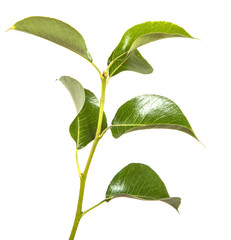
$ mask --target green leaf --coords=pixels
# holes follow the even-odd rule
[[[98,100],[93,93],[86,89],[85,90],[85,103],[80,113],[79,113],[71,124],[69,130],[72,137],[76,143],[77,144],[77,148],[80,149],[84,147],[93,140],[94,140],[97,128],[99,112],[99,107],[100,105]],[[101,131],[103,131],[106,127],[107,129],[107,122],[105,113],[104,113]]]
[[[156,172],[146,165],[138,163],[133,163],[128,165],[115,175],[108,187],[106,194],[107,202],[114,198],[119,197],[128,197],[135,198],[143,200],[159,200],[169,204],[177,210],[180,205],[181,199],[176,197],[170,198],[166,188],[164,184],[160,178],[156,173]]]
[[[69,25],[59,20],[52,18],[44,17],[40,17],[34,16],[36,17],[32,17],[26,18],[14,24],[10,29],[14,29],[35,35],[60,45],[80,55],[92,63],[92,58],[86,46],[85,41],[81,34],[75,29]]]
[[[119,73],[123,71],[132,71],[144,74],[149,74],[153,72],[153,69],[151,65],[145,60],[137,49],[131,52],[131,53],[125,62],[123,58],[118,58],[118,59],[113,65],[114,72],[112,72],[110,73],[114,76]],[[111,63],[113,54],[113,52],[108,61],[108,65]],[[121,68],[120,66],[121,64]]]
[[[129,132],[141,129],[150,129],[154,128],[173,129],[181,131],[186,133],[192,136],[197,139],[188,121],[178,106],[174,102],[167,98],[161,96],[155,95],[144,95],[136,97],[130,100],[121,106],[118,110],[112,122],[111,129],[113,137],[117,138],[126,133]]]
[[[84,147],[94,139],[95,137],[98,122],[99,110],[100,105],[98,100],[92,92],[88,90],[83,88],[81,84],[76,80],[68,76],[63,76],[59,79],[68,90],[71,95],[75,105],[77,113],[77,116],[71,124],[69,130],[72,137],[76,143],[79,150]],[[107,122],[105,113],[104,113],[102,125],[102,132],[107,126]]]
[[[115,63],[111,66],[109,71],[110,75],[115,75],[114,72],[117,73],[123,71],[122,68],[119,72],[118,70],[120,66],[122,67],[121,63],[126,62],[130,57],[132,52],[139,47],[146,44],[157,40],[174,37],[179,37],[194,38],[182,28],[175,24],[169,22],[161,21],[152,21],[139,24],[131,28],[126,31],[118,45],[115,49],[112,54],[109,58],[108,63],[109,65],[115,59]],[[133,65],[138,68],[138,63]],[[131,69],[126,69],[129,70]]]
[[[72,98],[76,108],[77,114],[78,115],[84,105],[85,101],[85,93],[84,89],[80,83],[76,80],[68,76],[62,76],[59,80],[62,82],[69,92]]]

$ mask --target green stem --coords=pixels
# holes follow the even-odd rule
[[[79,196],[77,208],[74,224],[72,230],[69,240],[74,240],[77,228],[78,228],[78,225],[82,216],[82,206],[84,190],[85,185],[85,181],[83,175],[81,175],[80,181],[80,185]]]
[[[82,216],[83,216],[88,212],[97,207],[106,201],[108,200],[106,199],[105,199],[99,203],[95,205],[89,209],[83,212]]]
[[[74,239],[79,222],[83,215],[82,208],[83,199],[85,187],[86,180],[89,169],[95,150],[100,139],[100,136],[103,118],[104,106],[105,99],[106,81],[106,77],[101,77],[102,86],[100,103],[100,107],[98,121],[97,129],[95,138],[92,146],[84,172],[81,174],[80,179],[80,185],[79,196],[76,214],[74,223],[71,234],[69,240],[74,240]]]
[[[79,165],[78,156],[78,149],[76,146],[76,150],[75,154],[77,167],[79,175],[80,178],[81,176],[81,170]]]
[[[88,172],[95,150],[100,139],[101,128],[102,126],[103,117],[104,107],[105,97],[106,83],[106,79],[102,79],[102,89],[101,93],[100,106],[98,122],[97,130],[96,132],[96,136],[92,146],[91,152],[90,152],[88,160],[83,174],[87,176]]]
[[[100,71],[98,67],[92,62],[90,62],[95,69],[96,69],[100,76],[101,77],[102,76]]]
[[[116,62],[119,58],[128,53],[128,51],[127,51],[122,54],[118,56],[114,59],[113,59],[109,65],[108,66],[107,70],[106,71],[107,76],[108,75],[110,67]]]

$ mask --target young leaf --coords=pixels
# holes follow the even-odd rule
[[[76,80],[68,76],[62,76],[59,80],[62,82],[69,92],[72,97],[74,103],[76,108],[77,114],[78,115],[84,105],[85,101],[85,93],[84,89],[80,83]]]
[[[35,35],[60,45],[66,48],[75,52],[89,61],[92,62],[92,58],[86,46],[85,41],[81,34],[75,29],[69,25],[59,20],[52,18],[44,17],[40,17],[34,16],[36,17],[32,17],[26,18],[14,24],[10,29],[14,29]]]
[[[93,93],[86,89],[85,90],[85,103],[82,109],[71,124],[69,130],[72,137],[76,143],[77,144],[77,148],[80,149],[84,147],[93,140],[94,140],[96,132],[98,122],[99,110],[99,102],[98,100]],[[104,113],[101,131],[103,131],[106,127],[107,129],[107,122],[105,113]]]
[[[141,129],[146,129],[159,128],[180,130],[192,136],[197,139],[188,121],[178,106],[174,102],[167,98],[161,96],[155,95],[144,95],[133,98],[121,106],[118,110],[112,122],[111,130],[113,137],[117,138],[126,133],[129,132]]]
[[[143,164],[137,163],[133,163],[128,165],[115,175],[108,187],[106,194],[106,199],[110,200],[117,197],[128,197],[135,198],[143,200],[159,200],[169,204],[177,210],[180,204],[181,199],[176,197],[170,198],[166,188],[164,184],[158,175],[148,166]]]
[[[152,21],[139,24],[127,30],[119,43],[108,60],[108,64],[115,59],[115,63],[111,66],[109,71],[110,75],[116,75],[113,73],[118,73],[118,69],[122,67],[124,61],[124,64],[130,56],[131,52],[141,46],[154,41],[167,38],[176,37],[182,37],[191,38],[193,37],[182,28],[175,24],[169,22],[161,21]],[[138,68],[138,63],[133,65]],[[122,68],[119,72],[123,71]],[[129,70],[131,69],[126,69]]]

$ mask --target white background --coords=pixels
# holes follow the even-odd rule
[[[56,79],[63,75],[68,75],[80,81],[84,87],[91,90],[99,97],[100,93],[100,81],[94,68],[85,60],[67,49],[25,33],[14,31],[4,32],[17,21],[30,16],[45,16],[57,18],[75,27],[83,36],[96,65],[103,71],[106,67],[107,59],[120,40],[124,32],[133,25],[147,21],[164,20],[178,24],[199,40],[181,39],[169,39],[155,42],[142,47],[140,51],[154,68],[154,74],[146,75],[130,72],[124,72],[113,78],[108,86],[105,109],[109,124],[120,105],[135,96],[147,93],[152,93],[165,96],[176,102],[185,114],[198,137],[205,147],[187,134],[171,130],[154,130],[134,132],[113,140],[109,131],[99,144],[89,172],[84,201],[84,210],[104,199],[107,187],[113,176],[122,168],[132,162],[142,162],[152,167],[164,181],[171,196],[180,196],[182,200],[180,215],[168,205],[160,202],[147,202],[122,198],[106,203],[89,213],[81,220],[76,239],[156,239],[160,240],[175,239],[182,240],[231,239],[230,220],[231,213],[230,200],[230,159],[230,123],[231,119],[230,108],[230,58],[231,54],[230,39],[230,26],[231,18],[227,0],[161,1],[144,0],[140,1],[106,1],[42,0],[38,1],[20,0],[1,1],[0,10],[0,196],[0,240],[68,240],[76,209],[79,183],[74,155],[75,145],[68,132],[69,125],[75,116],[75,109],[67,90]],[[80,152],[81,165],[83,169],[90,145]]]

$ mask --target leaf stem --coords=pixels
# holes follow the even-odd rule
[[[111,76],[113,76],[114,73],[127,61],[129,57],[125,58],[121,63],[121,64],[118,65],[112,73],[111,73],[109,78],[107,82],[108,82]]]
[[[77,167],[78,169],[79,177],[81,177],[81,173],[82,175],[81,171],[78,159],[78,150],[76,147],[75,155]]]
[[[106,199],[104,199],[104,200],[95,205],[82,213],[82,217],[83,216],[88,212],[92,210],[100,205],[106,201],[108,200]]]
[[[95,150],[100,139],[100,135],[101,131],[103,118],[104,108],[105,97],[106,83],[106,75],[104,78],[101,73],[101,80],[102,86],[100,104],[100,108],[99,113],[98,122],[95,139],[94,140],[88,159],[84,172],[81,174],[80,179],[80,185],[79,196],[76,214],[74,223],[71,234],[69,240],[74,240],[75,235],[78,227],[78,225],[84,213],[82,211],[82,206],[84,193],[86,180],[89,169]]]
[[[93,62],[89,62],[93,65],[91,66],[94,66],[95,70],[96,69],[100,76],[101,79],[102,76],[101,71],[99,69]]]
[[[127,51],[118,56],[109,63],[111,64],[109,64],[107,69],[106,72],[108,74],[110,68],[119,58],[128,53]]]
[[[125,55],[128,54],[128,51],[125,52],[118,56],[116,58],[111,61],[106,70],[106,74],[108,77],[109,73],[110,67],[120,58]],[[108,83],[110,79],[113,75],[122,65],[123,64],[128,60],[129,56],[126,56],[124,60],[120,65],[116,67],[116,69],[112,72],[107,80],[107,84]]]
[[[99,138],[102,138],[104,135],[112,126],[109,126],[103,130],[99,136]]]

